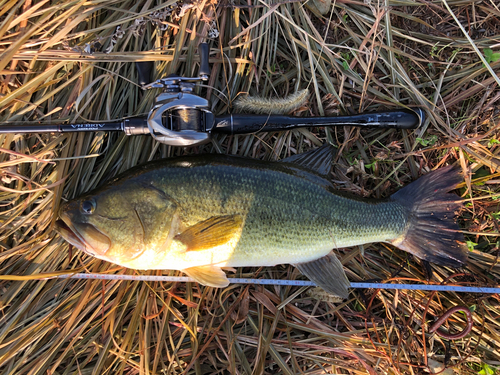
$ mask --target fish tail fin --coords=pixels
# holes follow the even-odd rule
[[[455,213],[461,209],[463,203],[458,196],[448,192],[455,188],[463,179],[458,169],[450,166],[430,172],[391,196],[391,200],[398,202],[410,211],[407,229],[404,234],[391,242],[395,246],[424,260],[444,266],[459,267],[467,262],[467,248],[464,241],[463,234],[459,232],[459,227],[454,219]]]

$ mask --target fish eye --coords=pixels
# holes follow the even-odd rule
[[[95,208],[95,202],[92,200],[86,200],[81,203],[81,211],[86,214],[91,214],[94,212]]]

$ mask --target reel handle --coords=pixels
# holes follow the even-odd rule
[[[202,80],[208,80],[211,70],[209,64],[209,45],[206,43],[200,43],[199,48],[200,64],[199,75]]]
[[[139,61],[137,62],[136,63],[136,67],[138,74],[138,82],[141,86],[145,86],[151,82],[151,74],[153,70],[154,66],[154,62],[152,61]]]

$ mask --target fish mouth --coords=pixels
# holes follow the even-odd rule
[[[55,231],[61,235],[66,241],[80,250],[87,252],[89,252],[89,249],[83,238],[75,231],[62,220],[60,219],[55,222]]]
[[[79,224],[80,230],[75,227],[68,218],[63,217],[55,222],[55,231],[61,235],[66,241],[80,250],[92,256],[96,257],[105,253],[109,248],[111,244],[109,238],[90,224]],[[88,240],[83,236],[81,232],[84,232]],[[92,246],[91,243],[95,243],[96,246]]]

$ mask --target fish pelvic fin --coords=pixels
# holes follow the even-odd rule
[[[467,247],[464,240],[463,234],[459,232],[459,227],[454,218],[456,214],[462,207],[462,201],[457,195],[450,193],[463,179],[458,168],[448,166],[429,173],[420,178],[391,196],[391,200],[397,202],[408,209],[409,217],[405,233],[390,242],[395,246],[416,256],[421,259],[444,266],[457,268],[467,263]]]
[[[201,266],[184,269],[182,271],[195,280],[199,283],[207,286],[214,287],[226,287],[229,285],[229,281],[226,276],[226,275],[219,266],[209,265],[207,266]]]
[[[343,269],[343,266],[337,256],[331,252],[329,254],[316,260],[308,262],[295,264],[299,271],[331,295],[338,296],[345,299],[348,298],[350,284]]]

